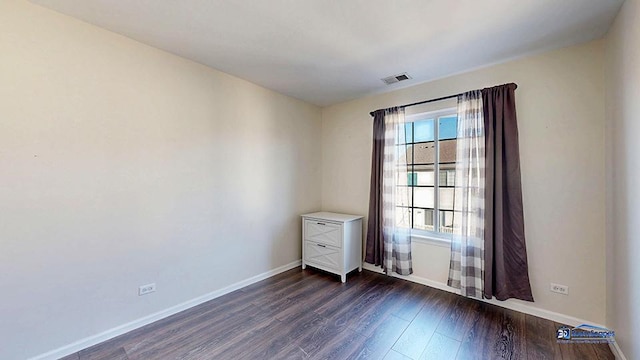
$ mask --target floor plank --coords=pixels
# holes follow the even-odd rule
[[[408,321],[412,321],[426,303],[425,299],[429,298],[431,294],[440,291],[423,285],[412,283],[410,289],[406,293],[402,295],[402,300],[399,301],[392,314],[400,318]]]
[[[340,337],[334,337],[321,348],[319,352],[311,357],[312,359],[316,359],[331,360],[329,359],[341,360],[349,358],[350,352],[355,348],[359,348],[365,343],[366,339],[362,336],[349,329],[345,329]]]
[[[376,327],[372,329],[371,334],[361,346],[355,348],[350,357],[354,359],[383,359],[397,340],[402,334],[408,326],[410,322],[399,318],[393,315],[389,315],[384,321],[379,323]]]
[[[108,348],[98,352],[90,352],[80,351],[78,354],[78,358],[81,360],[107,359],[118,360],[129,360],[124,348]]]
[[[609,344],[604,343],[600,344],[593,344],[594,349],[596,354],[597,359],[611,360],[615,360],[615,356],[613,354],[610,347],[609,348]]]
[[[524,314],[509,310],[485,303],[481,303],[479,307],[479,317],[463,341],[458,352],[457,359],[526,359],[526,350],[524,332]]]
[[[349,281],[346,283],[342,283],[327,275],[323,276],[323,284],[316,286],[314,293],[306,298],[300,299],[305,309],[317,309],[323,305],[334,301],[337,296],[351,288],[357,287],[359,289],[365,288],[368,283],[368,280],[372,278],[373,273],[365,271],[354,281]],[[299,313],[304,310],[299,307],[291,307],[280,312],[277,316],[278,319],[284,322],[288,321],[292,318],[299,316]],[[362,290],[354,290],[358,292]]]
[[[544,360],[549,359],[560,359],[562,357],[559,345],[557,341],[556,334],[557,328],[553,322],[531,315],[525,314],[525,334],[527,341],[527,358]]]
[[[564,359],[597,359],[597,355],[593,347],[591,345],[593,344],[576,343],[578,344],[559,344],[563,360]]]
[[[354,333],[352,330],[347,331],[347,327],[330,320],[323,317],[324,320],[305,330],[301,337],[278,353],[274,358],[308,358],[314,356],[328,346],[327,344],[336,343]]]
[[[460,341],[453,339],[438,333],[435,333],[432,337],[424,351],[420,357],[420,360],[436,360],[434,359],[443,360],[454,360],[456,357],[459,348],[461,344]]]
[[[460,296],[459,296],[448,310],[443,319],[440,323],[436,331],[441,334],[459,341],[463,340],[465,336],[478,319],[480,312],[480,302],[475,300]]]
[[[391,316],[411,322],[424,305],[424,299],[427,298],[427,291],[413,291],[417,288],[425,289],[425,286],[416,286],[417,284],[406,281],[404,281],[388,292],[378,305],[370,307],[362,316],[354,321],[352,326],[353,330],[368,337],[372,335],[375,329],[383,322]]]
[[[413,359],[418,359],[429,342],[445,313],[455,298],[455,295],[444,292],[433,292],[430,297],[424,300],[428,305],[423,306],[420,312],[419,312],[393,347],[395,351]]]
[[[298,318],[288,322],[280,322],[280,327],[275,330],[273,335],[263,339],[265,345],[256,349],[254,352],[255,358],[270,359],[276,359],[278,354],[289,345],[296,342],[302,336],[309,333],[322,324],[327,323],[325,318],[312,312],[307,312],[301,314]]]
[[[411,360],[411,358],[405,356],[393,350],[390,350],[387,354],[383,360]]]
[[[417,284],[368,271],[350,274],[347,283],[341,283],[336,277],[314,269],[293,269],[68,356],[63,360],[108,359],[131,360],[160,359],[406,359],[613,359],[613,355],[606,344],[557,344],[554,332],[559,325],[551,321],[527,315]]]
[[[74,353],[59,359],[62,360],[79,360],[79,356],[78,353]]]

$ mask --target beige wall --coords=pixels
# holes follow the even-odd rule
[[[640,359],[640,266],[640,241],[638,226],[640,219],[640,143],[638,139],[640,132],[640,0],[626,0],[607,36],[606,61],[607,95],[607,135],[606,139],[608,180],[607,187],[607,324],[616,331],[616,339],[628,359]]]
[[[530,274],[536,307],[598,323],[605,322],[604,126],[603,41],[596,41],[584,45],[563,49],[510,62],[384,94],[358,99],[323,109],[322,168],[323,209],[366,215],[368,206],[372,127],[369,112],[373,110],[515,81],[519,86],[516,92],[519,127],[524,205]],[[414,275],[445,284],[448,270],[449,251],[446,247],[414,242]],[[569,296],[550,293],[549,288],[551,282],[568,285],[571,290]]]
[[[0,1],[0,212],[0,359],[19,359],[40,354],[300,259],[299,214],[320,209],[321,115],[318,108],[21,0]],[[156,282],[157,293],[141,297],[137,296],[138,285]]]

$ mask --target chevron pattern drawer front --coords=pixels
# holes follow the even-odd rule
[[[343,233],[341,224],[336,224],[325,221],[311,220],[305,220],[304,226],[306,230],[305,236],[305,240],[312,241],[327,245],[338,247],[342,247],[342,237]]]
[[[305,241],[305,261],[311,265],[316,264],[325,266],[336,271],[339,271],[341,267],[341,249],[323,244]]]

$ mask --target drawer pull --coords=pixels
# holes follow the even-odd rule
[[[321,244],[317,244],[317,246],[321,247],[326,248],[326,245]]]
[[[318,225],[327,225],[325,223],[317,222]]]

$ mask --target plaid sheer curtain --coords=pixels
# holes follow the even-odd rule
[[[468,92],[458,97],[458,115],[457,156],[455,182],[454,222],[455,234],[452,240],[450,265],[448,281],[449,286],[460,289],[461,295],[482,298],[484,283],[484,228],[485,194],[485,140],[482,93],[478,90]]]
[[[386,273],[395,272],[402,275],[408,275],[412,273],[410,230],[406,224],[410,224],[408,208],[410,199],[407,189],[407,147],[405,139],[405,121],[403,108],[391,108],[383,110],[379,110],[374,113],[372,162],[369,212],[365,262],[380,265]]]
[[[383,267],[386,273],[392,271],[402,275],[408,275],[412,273],[411,244],[408,214],[407,209],[410,205],[409,193],[406,186],[399,186],[407,183],[407,148],[405,136],[405,114],[403,108],[392,108],[386,110],[384,119],[385,125],[385,140],[384,147],[382,189],[384,254]]]

